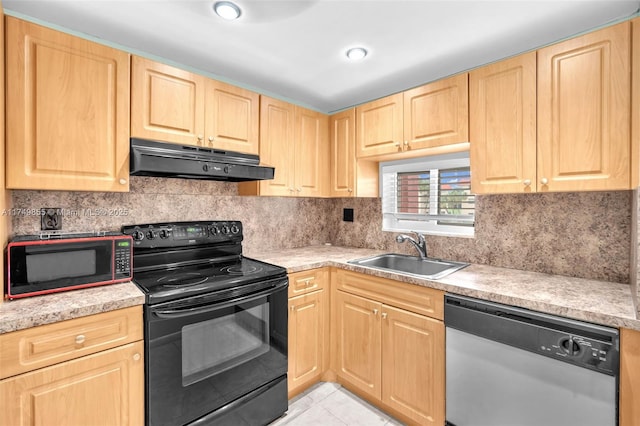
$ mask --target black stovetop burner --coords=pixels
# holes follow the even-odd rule
[[[134,281],[145,294],[148,304],[155,304],[205,294],[225,291],[258,282],[286,276],[286,269],[242,256],[241,242],[243,238],[241,221],[201,221],[199,222],[182,222],[124,226],[122,232],[132,236],[134,241]]]

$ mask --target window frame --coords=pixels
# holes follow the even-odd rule
[[[470,167],[469,153],[466,151],[454,153],[385,162],[379,162],[379,192],[382,203],[382,230],[388,232],[409,232],[413,231],[431,235],[473,238],[475,234],[475,206],[474,210],[474,219],[470,225],[452,225],[437,223],[437,220],[424,220],[424,214],[397,213],[397,194],[389,195],[384,187],[393,188],[397,183],[397,173],[421,172],[433,170],[463,168]],[[432,199],[437,200],[438,194],[431,192]],[[439,207],[431,205],[431,210],[436,212]]]

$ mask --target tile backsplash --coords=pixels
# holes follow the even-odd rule
[[[40,233],[40,221],[38,216],[20,213],[47,207],[62,207],[63,232],[83,232],[97,230],[118,230],[124,224],[187,220],[242,220],[245,230],[244,250],[254,252],[304,246],[329,242],[336,245],[371,248],[410,253],[414,250],[409,245],[395,243],[395,234],[381,231],[381,203],[379,198],[333,199],[237,196],[237,183],[142,177],[132,177],[130,193],[108,193],[12,190],[13,213],[11,235]],[[426,237],[430,256],[525,270],[628,283],[630,271],[632,191],[477,196],[476,237],[472,238]],[[354,222],[343,222],[343,208],[354,208]]]

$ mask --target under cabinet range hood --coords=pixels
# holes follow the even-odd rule
[[[259,157],[255,155],[189,145],[185,145],[131,138],[130,163],[130,175],[213,180],[238,182],[243,181],[268,180],[274,178],[274,167],[259,166]]]

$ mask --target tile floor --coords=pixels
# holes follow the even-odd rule
[[[334,383],[321,382],[289,401],[289,409],[285,415],[273,422],[268,426],[315,426],[402,426],[402,423],[384,413],[348,391],[338,384]]]

